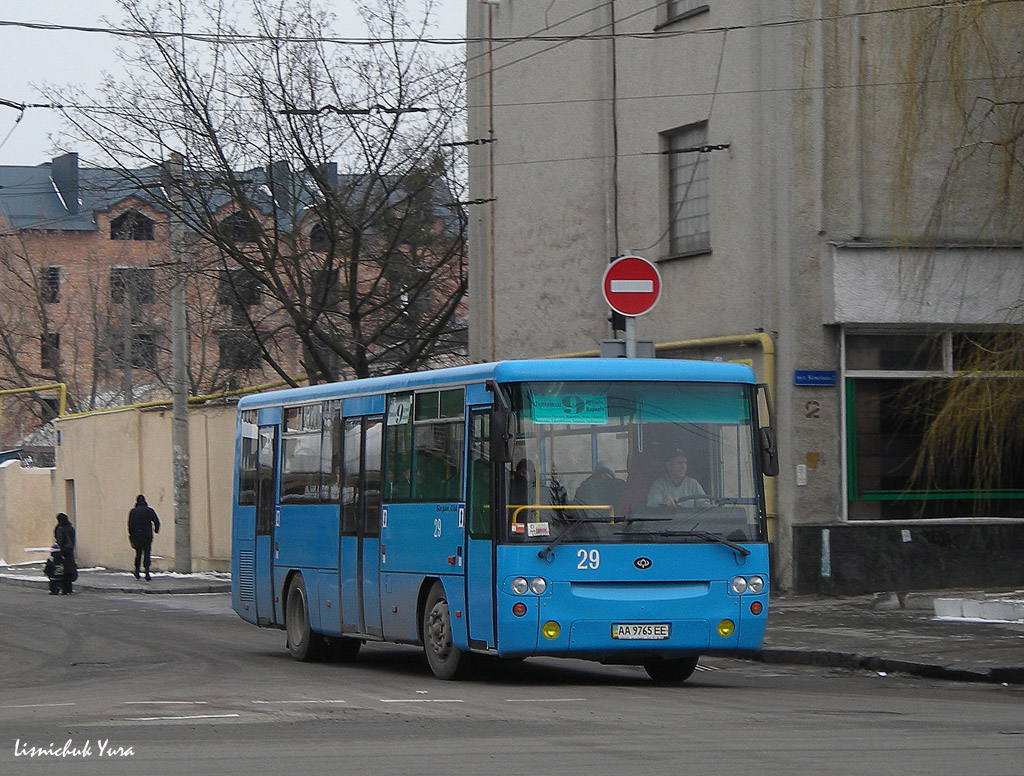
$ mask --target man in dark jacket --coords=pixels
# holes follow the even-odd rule
[[[59,512],[56,517],[57,523],[54,529],[54,536],[55,542],[60,549],[62,555],[64,571],[61,587],[61,594],[73,594],[73,583],[78,577],[77,568],[74,555],[76,542],[76,536],[74,527],[71,523],[67,514]]]
[[[131,546],[135,549],[134,570],[135,579],[140,579],[140,560],[144,567],[146,581],[151,580],[150,570],[151,560],[151,549],[154,533],[159,533],[160,524],[156,513],[147,503],[144,495],[137,495],[135,507],[130,511],[128,519],[128,530]]]

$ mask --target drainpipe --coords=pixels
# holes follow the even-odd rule
[[[742,345],[760,347],[762,354],[764,381],[768,387],[769,396],[774,404],[776,397],[775,383],[776,365],[776,354],[774,342],[766,332],[756,332],[749,334],[731,335],[655,343],[655,352],[709,348],[709,347]],[[765,479],[765,500],[768,525],[769,541],[774,542],[776,533],[777,503],[776,478],[769,477]],[[549,358],[578,358],[599,357],[599,349],[573,353],[560,354]]]

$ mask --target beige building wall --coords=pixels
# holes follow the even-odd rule
[[[57,423],[59,441],[53,489],[55,503],[71,516],[77,532],[79,567],[101,566],[112,569],[131,569],[134,556],[127,539],[127,516],[138,494],[143,493],[161,520],[161,529],[153,543],[153,570],[168,571],[175,569],[175,537],[172,452],[172,416],[169,409],[147,410],[127,409],[121,411],[61,419]],[[229,571],[235,411],[233,405],[190,409],[190,516],[193,571]]]
[[[45,560],[53,541],[53,532],[57,510],[52,509],[52,499],[53,469],[35,468],[22,468],[19,460],[13,460],[0,464],[0,560],[10,565]]]

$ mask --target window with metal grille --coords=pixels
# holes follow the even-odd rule
[[[136,332],[132,334],[130,342],[130,366],[134,368],[153,369],[157,366],[157,346],[152,334]],[[126,362],[125,353],[125,339],[118,337],[113,344],[114,365],[118,368],[123,368]]]
[[[132,304],[148,304],[154,302],[155,270],[149,267],[111,267],[110,272],[110,280],[111,298],[116,303],[124,303],[129,300]]]
[[[39,279],[41,300],[45,303],[56,303],[60,301],[60,266],[45,266],[40,269]]]
[[[41,367],[44,369],[55,369],[58,367],[60,358],[59,354],[60,340],[60,334],[53,332],[44,332],[41,336]]]
[[[669,168],[669,195],[670,255],[677,256],[706,252],[711,249],[710,236],[710,218],[709,165],[707,153],[695,149],[707,144],[707,123],[702,123],[687,127],[667,135]]]

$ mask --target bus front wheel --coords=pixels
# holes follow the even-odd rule
[[[437,678],[444,680],[454,679],[464,673],[468,656],[453,643],[451,619],[448,604],[441,582],[435,582],[426,600],[422,624],[424,652],[431,670]]]
[[[286,599],[285,620],[288,648],[294,659],[304,662],[313,662],[321,660],[325,654],[327,645],[323,636],[311,630],[307,594],[302,575],[296,575],[289,587]]]
[[[681,683],[690,677],[695,670],[698,662],[698,656],[673,659],[656,659],[644,663],[644,668],[652,680],[661,683]]]

